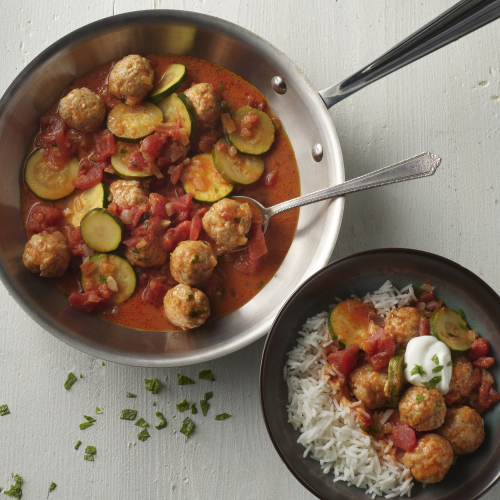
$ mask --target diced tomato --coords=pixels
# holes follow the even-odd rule
[[[176,198],[171,198],[170,202],[172,205],[174,214],[179,214],[185,211],[189,212],[193,195],[188,193]]]
[[[162,148],[166,141],[166,137],[162,135],[155,133],[155,134],[147,136],[141,143],[140,151],[148,154],[155,158],[159,155],[160,151]]]
[[[101,161],[106,159],[114,155],[116,147],[114,137],[112,133],[107,131],[107,132],[95,134],[94,136],[97,155],[98,155]]]
[[[421,302],[427,303],[431,301],[435,301],[435,297],[433,292],[425,292],[420,295],[419,300]]]
[[[146,168],[150,168],[149,165],[145,159],[140,151],[134,151],[130,156],[128,167],[128,168],[138,170],[142,170]]]
[[[81,293],[77,292],[72,293],[69,297],[68,300],[71,306],[80,311],[88,313],[94,313],[99,311],[110,305],[110,301],[108,299],[101,296],[101,292],[98,290],[91,290],[86,292]]]
[[[486,356],[489,350],[489,343],[487,339],[482,338],[478,338],[473,341],[471,347],[469,351],[468,356],[469,361],[473,362],[477,360],[481,357]]]
[[[166,233],[161,237],[162,244],[165,251],[170,252],[175,249],[175,248],[180,241],[184,241],[189,239],[191,221],[184,221],[174,228],[168,229]]]
[[[155,278],[149,280],[148,285],[144,291],[142,297],[144,302],[156,305],[162,305],[164,297],[169,288],[165,283]]]
[[[273,169],[267,174],[266,174],[264,183],[265,183],[266,186],[270,187],[274,186],[277,180],[278,175],[278,171]]]
[[[73,256],[84,256],[84,250],[87,246],[81,237],[80,226],[70,231],[69,236],[69,248]]]
[[[198,239],[200,232],[202,228],[202,221],[203,215],[207,212],[207,208],[202,208],[204,209],[201,209],[195,214],[191,220],[190,233],[189,239],[192,241],[196,241]]]
[[[426,307],[425,307],[427,311],[433,312],[439,309],[444,306],[444,301],[441,300],[437,301],[434,300],[434,301],[431,300],[426,303]]]
[[[37,233],[46,231],[51,227],[57,226],[62,219],[62,213],[58,208],[43,204],[44,203],[38,203],[33,206],[30,211],[27,220],[27,226],[28,230]]]
[[[257,222],[253,222],[250,229],[249,234],[250,238],[247,244],[248,253],[251,260],[257,260],[262,256],[267,253],[267,248],[265,242],[264,234],[262,231],[261,223]]]
[[[449,394],[449,393],[444,396],[446,405],[449,406],[455,402],[460,398],[460,395],[456,394]]]
[[[494,359],[495,358],[491,357],[482,356],[473,362],[473,365],[477,367],[488,368],[494,364]]]
[[[493,404],[499,401],[500,397],[496,390],[492,388],[492,384],[484,380],[483,381],[479,389],[479,397],[477,401],[478,407],[476,407],[476,411],[480,413],[491,406]]]
[[[142,240],[142,238],[140,237],[128,237],[130,238],[126,238],[121,242],[125,245],[130,248],[135,248]]]
[[[170,167],[173,169],[171,174],[170,175],[170,181],[174,186],[179,181],[184,165],[183,161],[173,167]]]
[[[362,344],[362,348],[365,352],[365,358],[372,367],[373,369],[378,370],[388,365],[391,358],[395,353],[396,349],[395,343],[389,334],[382,328],[378,328],[375,332],[366,339]]]
[[[356,412],[356,416],[358,420],[365,428],[365,429],[371,426],[374,422],[373,416],[369,414],[367,416],[366,413],[369,413],[368,412],[366,408],[362,409],[365,411],[361,412],[361,411]]]
[[[62,118],[58,114],[44,115],[40,122],[42,131],[36,139],[35,144],[38,148],[43,145],[45,149],[52,145],[57,147],[59,155],[67,159],[72,156],[75,151],[74,146],[67,136],[68,127]]]
[[[156,216],[152,216],[139,226],[132,230],[132,237],[138,237],[143,238],[147,241],[152,241],[158,234],[160,223],[160,218]]]
[[[394,444],[398,447],[404,450],[409,452],[413,451],[417,444],[417,440],[415,430],[410,426],[406,424],[399,420],[392,432],[391,437]]]
[[[102,181],[104,168],[108,166],[109,162],[98,162],[94,163],[86,159],[82,159],[80,163],[79,169],[78,176],[76,180],[72,181],[73,185],[78,189],[87,189],[96,185]]]
[[[356,366],[359,354],[359,345],[355,343],[349,346],[345,349],[332,353],[328,357],[328,364],[335,366],[338,371],[347,376],[353,371]]]
[[[472,389],[479,387],[481,383],[482,379],[481,369],[479,367],[475,367],[472,374],[471,381],[471,385]]]
[[[431,335],[430,334],[430,322],[428,318],[422,317],[424,318],[420,318],[419,327],[419,336]]]
[[[151,193],[149,197],[149,202],[151,210],[153,216],[157,216],[164,219],[167,217],[165,206],[168,200],[163,196],[159,194],[155,193]]]
[[[240,274],[247,275],[255,275],[258,271],[260,267],[260,259],[252,260],[249,255],[248,250],[244,249],[246,250],[240,252],[233,264],[233,266]]]

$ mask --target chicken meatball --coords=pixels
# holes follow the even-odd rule
[[[485,436],[484,425],[482,418],[475,410],[467,406],[457,408],[448,409],[444,424],[435,431],[449,441],[455,454],[459,455],[471,453],[475,451],[483,441]]]
[[[144,246],[141,246],[133,248],[126,247],[125,255],[129,262],[133,265],[144,267],[149,267],[161,265],[167,260],[167,254],[158,238],[154,238],[152,241],[148,241]]]
[[[197,126],[208,128],[214,124],[221,116],[221,98],[219,93],[211,83],[199,83],[194,85],[184,92],[191,102],[195,110],[197,121]]]
[[[146,192],[142,187],[139,181],[135,180],[119,180],[112,183],[110,186],[111,201],[122,207],[130,207],[130,206],[147,204],[149,200]]]
[[[436,429],[442,425],[445,419],[446,413],[446,407],[444,397],[435,389],[429,389],[419,386],[411,386],[403,395],[399,403],[399,410],[401,420],[418,431],[427,431]]]
[[[412,452],[405,452],[403,459],[403,463],[411,472],[415,479],[424,483],[435,483],[442,480],[451,466],[453,461],[453,450],[451,445],[448,440],[437,434],[431,433],[424,436],[419,440],[416,447]]]
[[[170,259],[170,270],[174,279],[181,284],[194,286],[199,285],[208,279],[217,263],[217,259],[213,250],[210,244],[204,241],[181,241],[172,253]]]
[[[448,394],[452,396],[456,396],[460,397],[469,395],[474,386],[475,378],[473,375],[474,366],[472,364],[467,358],[462,356],[456,359],[456,363],[452,368],[452,373],[450,381]]]
[[[364,403],[368,409],[374,409],[382,407],[387,404],[388,400],[384,390],[385,385],[388,379],[387,368],[383,371],[375,371],[370,365],[366,364],[355,369],[349,376],[349,383],[356,398]]]
[[[391,336],[395,343],[398,349],[404,349],[412,338],[419,336],[420,321],[423,317],[421,312],[415,308],[411,307],[403,307],[392,310],[387,316],[384,328]]]
[[[111,93],[119,99],[125,99],[127,105],[133,106],[142,101],[148,92],[153,88],[154,78],[154,70],[146,59],[138,55],[130,55],[125,57],[115,64],[110,73],[108,82]]]
[[[23,255],[23,262],[26,268],[33,273],[40,273],[41,277],[52,278],[62,276],[65,272],[70,262],[71,254],[65,239],[61,233],[57,231],[53,233],[45,233],[34,234],[27,243]]]
[[[210,315],[210,305],[207,297],[202,291],[183,284],[179,284],[167,292],[164,298],[164,308],[166,316],[170,322],[184,330],[192,329],[201,326]]]
[[[106,106],[102,99],[97,94],[84,87],[73,90],[60,101],[58,112],[68,126],[79,131],[90,132],[95,132],[103,122],[106,111]]]
[[[249,232],[251,224],[252,213],[248,203],[240,203],[234,200],[225,198],[214,204],[205,214],[202,220],[203,228],[216,244],[215,250],[217,255],[231,252],[246,244],[248,240],[245,235]]]

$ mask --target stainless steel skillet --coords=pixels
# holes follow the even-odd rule
[[[4,284],[19,303],[41,326],[66,343],[97,357],[126,364],[148,366],[178,366],[217,358],[241,348],[265,334],[284,300],[298,285],[327,262],[337,238],[343,211],[343,198],[302,209],[294,242],[276,277],[251,302],[235,313],[195,332],[185,333],[139,332],[114,325],[95,317],[85,316],[70,308],[65,298],[49,283],[25,272],[20,258],[26,241],[19,212],[19,169],[36,127],[38,117],[58,98],[63,88],[77,76],[105,62],[132,53],[174,53],[190,55],[212,61],[237,73],[261,90],[282,121],[295,149],[301,175],[301,189],[304,194],[344,181],[344,173],[341,151],[337,136],[326,107],[382,76],[483,25],[500,15],[497,2],[466,1],[451,9],[440,20],[429,25],[372,65],[350,79],[319,94],[296,66],[279,51],[257,36],[231,23],[196,13],[176,11],[143,11],[107,18],[70,33],[46,49],[25,68],[8,89],[0,102],[0,145],[2,180],[0,187],[0,275]]]

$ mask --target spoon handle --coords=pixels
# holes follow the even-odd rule
[[[435,172],[441,161],[441,157],[425,152],[418,155],[395,164],[375,171],[345,182],[338,185],[321,190],[269,207],[266,211],[269,217],[288,210],[320,201],[371,188],[414,179],[429,176]]]

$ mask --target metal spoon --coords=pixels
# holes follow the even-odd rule
[[[425,152],[395,164],[375,171],[332,187],[324,189],[299,197],[295,198],[267,208],[253,198],[242,196],[236,196],[233,198],[244,199],[253,204],[258,210],[262,217],[262,229],[265,234],[270,218],[278,214],[289,210],[320,201],[337,197],[350,193],[385,185],[415,179],[432,175],[440,164],[441,158],[436,155]]]

